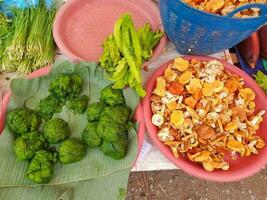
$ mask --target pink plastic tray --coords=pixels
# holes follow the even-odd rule
[[[143,144],[145,131],[146,131],[144,118],[143,113],[143,111],[141,103],[139,103],[136,109],[135,116],[134,116],[139,125],[138,130],[138,151],[136,159],[137,159]],[[9,101],[11,96],[11,90],[4,95],[2,102],[0,102],[0,136],[5,126],[5,119]],[[39,77],[45,75],[49,73],[50,67],[45,67],[35,71],[28,75],[28,79],[33,78]]]
[[[56,44],[63,53],[73,59],[88,61],[98,61],[102,52],[102,44],[109,34],[113,32],[113,28],[116,21],[123,13],[127,13],[131,15],[136,26],[139,27],[147,22],[151,24],[154,29],[159,28],[163,29],[158,8],[149,0],[69,0],[58,11],[54,22],[53,33]],[[166,35],[164,36],[157,47],[154,52],[153,58],[156,58],[161,53],[165,46],[167,41]]]
[[[230,164],[230,168],[228,171],[216,170],[212,172],[208,172],[203,169],[202,166],[192,162],[186,158],[182,157],[175,159],[170,149],[158,140],[157,136],[158,128],[151,123],[152,112],[150,106],[150,98],[154,89],[156,85],[156,81],[157,77],[161,76],[166,68],[172,61],[169,61],[161,66],[152,76],[149,80],[150,80],[147,85],[147,95],[143,101],[144,117],[145,117],[146,127],[151,138],[156,145],[163,154],[172,162],[178,167],[189,174],[200,178],[209,180],[213,181],[224,182],[228,182],[241,180],[254,174],[261,170],[263,166],[267,165],[267,146],[261,150],[258,155],[253,155],[249,157],[239,158],[237,160],[233,160],[229,159]],[[256,110],[267,110],[267,97],[265,93],[260,89],[255,81],[249,76],[244,72],[238,68],[224,61],[220,60],[224,65],[226,70],[234,74],[236,74],[244,78],[245,84],[248,87],[252,88],[256,95]],[[257,133],[267,142],[267,136],[266,132],[267,128],[267,113],[264,117],[264,122],[262,122],[260,128]],[[185,59],[190,60],[193,58],[200,60],[208,61],[214,59],[209,57],[199,56],[186,56]]]

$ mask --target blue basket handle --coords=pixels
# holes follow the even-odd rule
[[[267,16],[267,5],[263,4],[255,3],[257,4],[247,4],[243,6],[241,6],[231,12],[226,16],[228,17],[232,17],[237,13],[244,10],[252,8],[257,8],[261,9],[261,15],[266,16]]]

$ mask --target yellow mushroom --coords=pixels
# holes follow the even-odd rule
[[[166,80],[164,78],[160,77],[158,77],[157,80],[156,87],[154,91],[152,92],[155,94],[161,97],[165,96],[166,90]]]
[[[172,71],[171,67],[170,67],[166,68],[166,70],[164,71],[164,75],[167,81],[167,82],[171,82],[175,80],[177,78],[177,74],[173,69]]]
[[[189,67],[190,66],[190,62],[180,57],[179,57],[175,59],[174,60],[173,66],[178,70],[182,72],[186,71]]]
[[[227,147],[233,151],[240,153],[242,155],[244,155],[245,151],[245,148],[243,144],[233,139],[229,139],[227,142]]]
[[[178,110],[177,110],[173,112],[172,111],[170,118],[171,123],[176,127],[177,127],[181,126],[184,122],[184,115],[182,111]]]
[[[179,78],[179,83],[183,84],[184,85],[188,84],[192,78],[192,72],[191,71],[187,71],[183,73]]]

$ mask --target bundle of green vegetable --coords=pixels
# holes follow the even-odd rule
[[[0,18],[0,25],[2,28],[3,24],[6,28],[0,31],[0,35],[1,45],[0,52],[1,56],[0,63],[0,71],[13,72],[18,72],[22,74],[26,74],[34,70],[52,63],[54,61],[55,51],[55,45],[53,40],[52,31],[52,25],[54,17],[56,12],[55,8],[47,8],[43,0],[35,7],[27,8],[23,9],[17,8],[13,8],[12,11],[13,14],[11,22],[8,23],[8,26],[1,21],[7,21],[7,18],[2,16]],[[3,34],[6,36],[2,38],[2,33],[6,32],[5,29],[8,29],[8,34]]]
[[[38,199],[42,200],[53,199],[87,199],[91,197],[95,199],[116,199],[124,193],[132,164],[136,156],[137,148],[137,134],[134,126],[126,126],[127,114],[122,114],[121,111],[135,110],[139,99],[134,91],[129,88],[122,90],[110,90],[110,81],[105,80],[102,68],[97,67],[97,63],[84,63],[74,64],[67,61],[57,61],[53,66],[49,75],[28,80],[23,78],[12,80],[11,85],[12,95],[8,107],[9,112],[18,108],[16,115],[10,115],[8,121],[12,124],[10,128],[6,126],[0,137],[0,199]],[[125,158],[119,161],[112,159],[97,148],[90,148],[86,153],[86,146],[80,139],[83,132],[87,126],[89,137],[87,137],[89,144],[97,146],[104,146],[104,139],[97,134],[97,126],[100,120],[104,122],[99,128],[108,128],[106,122],[114,112],[115,127],[103,132],[103,137],[115,142],[109,142],[105,145],[105,152],[121,157],[126,154]],[[116,138],[121,136],[122,128],[128,129],[126,149],[125,144],[125,138],[117,140]],[[89,107],[94,104],[98,104],[97,108],[89,112]],[[34,185],[31,181],[44,184],[40,186]],[[86,113],[86,108],[88,97],[90,104]],[[125,126],[117,121],[123,120]],[[14,141],[19,144],[14,147]],[[18,162],[18,158],[25,161]],[[28,178],[25,178],[25,171]],[[55,105],[53,110],[51,105]],[[122,134],[126,136],[126,131]],[[110,135],[108,130],[112,131]],[[111,143],[117,144],[111,146]],[[118,107],[118,111],[114,111]]]
[[[55,112],[61,112],[64,102],[69,101],[75,101],[79,100],[79,96],[83,88],[83,81],[77,74],[58,74],[50,84],[49,89],[51,93],[49,96],[41,100],[38,104],[36,110],[31,110],[27,108],[16,108],[10,111],[7,116],[7,122],[9,129],[18,136],[14,143],[14,151],[19,160],[27,160],[30,162],[27,170],[27,177],[35,183],[48,183],[54,174],[54,169],[57,158],[57,154],[61,163],[66,164],[82,160],[85,156],[86,152],[86,147],[81,140],[72,138],[68,139],[71,135],[70,127],[67,122],[60,118],[52,118]],[[50,145],[59,143],[63,142],[59,147],[57,152],[52,149]],[[85,94],[82,98],[86,97],[86,101],[82,104],[84,108],[82,114],[87,106],[88,98]],[[79,101],[72,109],[76,106],[79,107]],[[40,129],[41,122],[42,120],[44,123]],[[42,133],[37,131],[42,129]]]
[[[141,74],[142,66],[144,62],[150,59],[153,53],[153,49],[158,43],[163,35],[163,33],[159,30],[154,32],[151,28],[149,24],[146,24],[138,30],[135,29],[131,16],[125,14],[117,21],[114,27],[114,31],[106,40],[103,45],[104,50],[102,55],[100,59],[101,66],[105,69],[108,75],[108,79],[114,82],[113,88],[117,89],[121,89],[128,85],[132,88],[134,88],[139,96],[144,97],[146,93],[142,86],[142,79]]]
[[[0,13],[0,63],[1,65],[2,56],[5,50],[5,43],[6,39],[10,33],[10,28],[11,22],[4,14]]]
[[[100,102],[95,103],[90,105],[87,110],[87,118],[89,122],[84,130],[82,134],[82,138],[85,143],[91,148],[101,146],[101,150],[107,155],[115,159],[122,159],[126,156],[127,144],[127,137],[128,125],[127,125],[131,111],[125,104],[125,100],[122,91],[117,89],[113,89],[111,85],[110,85],[101,90]]]

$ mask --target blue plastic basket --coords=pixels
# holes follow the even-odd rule
[[[180,54],[207,55],[215,53],[230,48],[234,46],[249,36],[250,34],[258,29],[267,22],[267,5],[263,4],[248,4],[238,8],[232,12],[227,16],[219,16],[204,12],[191,7],[180,0],[160,0],[160,11],[165,31],[171,42],[175,44],[177,50]],[[247,18],[233,18],[234,15],[239,12],[249,8],[261,8],[261,14],[259,17]]]

